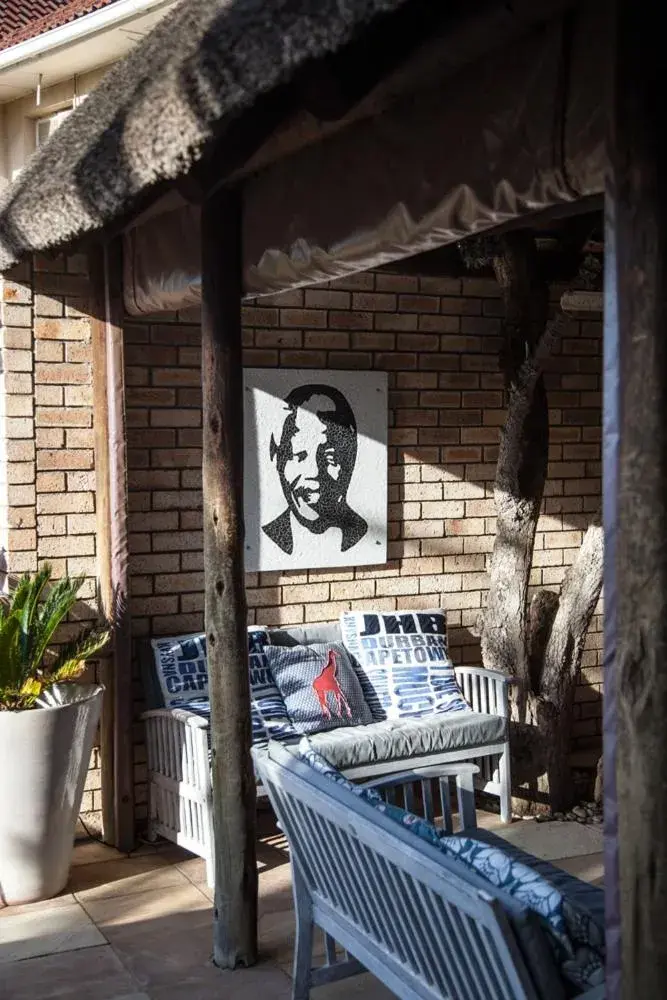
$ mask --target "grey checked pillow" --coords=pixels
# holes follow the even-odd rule
[[[288,647],[266,646],[264,653],[275,683],[281,694],[294,729],[301,734],[330,730],[343,726],[367,725],[374,720],[364,697],[360,684],[347,652],[341,643],[316,643]]]

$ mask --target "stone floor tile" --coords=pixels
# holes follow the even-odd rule
[[[206,885],[206,865],[203,859],[191,856],[184,860],[177,862],[176,866],[180,872],[184,874],[189,881],[196,885]]]
[[[153,923],[174,918],[185,918],[194,911],[206,910],[212,922],[212,905],[203,893],[183,876],[182,881],[172,886],[124,895],[114,895],[98,897],[87,897],[82,900],[82,905],[95,924],[108,936],[110,928],[135,927],[139,931],[152,928]]]
[[[181,983],[184,997],[190,997],[191,988],[214,986],[219,971],[212,966],[213,912],[211,903],[197,887],[184,880],[184,885],[166,891],[157,891],[86,901],[85,906],[123,963],[143,990],[151,995],[155,987]]]
[[[291,1000],[292,992],[292,981],[280,968],[261,962],[251,969],[241,969],[231,972],[214,969],[212,981],[198,985],[188,985],[186,991],[176,984],[151,988],[150,993],[151,1000],[224,1000],[287,1000]]]
[[[559,859],[554,864],[580,879],[594,885],[599,886],[603,885],[604,877],[604,856],[602,852],[575,857]]]
[[[66,892],[62,894],[46,900],[42,900],[37,902],[0,907],[0,921],[8,916],[14,916],[26,913],[40,912],[72,905],[77,902],[73,894]]]
[[[125,858],[104,863],[95,863],[79,866],[72,870],[67,889],[75,894],[77,899],[82,900],[106,898],[112,896],[122,896],[145,891],[162,889],[167,890],[187,882],[186,878],[177,868],[158,856],[159,855],[138,858]]]
[[[80,841],[75,844],[72,859],[72,867],[93,863],[98,863],[122,859],[126,856],[112,847],[91,839],[86,841]]]
[[[150,1000],[141,990],[108,945],[98,947],[29,959],[3,966],[0,975],[0,999],[5,1000]]]
[[[260,916],[276,911],[291,909],[293,903],[291,869],[289,862],[282,865],[262,871],[259,876],[259,900],[258,904]]]
[[[538,823],[531,819],[517,821],[508,825],[499,825],[494,832],[516,846],[540,859],[554,861],[588,854],[601,852],[603,848],[603,834],[601,826],[557,821]]]
[[[353,1000],[353,998],[363,998],[363,1000],[391,1000],[396,996],[386,986],[369,973],[352,977],[329,985],[318,987],[314,995],[319,1000]]]
[[[105,939],[83,908],[77,902],[59,907],[36,908],[13,915],[4,916],[0,922],[0,965],[35,957],[79,949],[85,949],[105,944]]]

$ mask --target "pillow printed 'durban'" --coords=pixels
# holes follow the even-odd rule
[[[343,612],[340,619],[343,642],[375,693],[375,700],[369,700],[375,718],[400,719],[438,713],[470,710],[457,684],[453,666],[447,653],[446,619],[443,610],[427,611],[401,611],[381,613],[371,611]]]

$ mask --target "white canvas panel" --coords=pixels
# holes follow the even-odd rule
[[[267,571],[386,563],[387,515],[387,374],[383,373],[312,370],[245,369],[244,416],[245,451],[244,502],[246,532],[245,558],[247,571]]]

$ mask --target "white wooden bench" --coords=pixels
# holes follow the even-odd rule
[[[186,708],[153,709],[144,713],[147,751],[148,786],[148,839],[161,836],[206,859],[209,884],[213,885],[212,791],[209,758],[208,720]],[[419,767],[435,767],[460,761],[470,761],[478,766],[475,787],[499,798],[501,817],[505,823],[511,821],[511,787],[509,738],[482,746],[445,751],[419,757]],[[508,688],[510,681],[501,673],[474,667],[461,666],[455,668],[459,686],[473,711],[509,719]],[[343,772],[352,780],[366,780],[403,771],[416,764],[416,760],[398,759],[347,769]],[[257,794],[266,794],[261,785]]]
[[[548,946],[539,927],[535,927],[532,959],[552,963],[551,978],[531,975],[512,925],[513,903],[480,878],[367,803],[298,759],[290,749],[271,743],[268,750],[254,750],[256,764],[290,846],[297,925],[294,965],[294,1000],[309,1000],[311,988],[369,970],[402,1000],[564,1000],[565,992]],[[313,968],[313,937],[316,926],[325,933],[326,964]],[[603,986],[579,996],[599,1000],[605,995]]]

